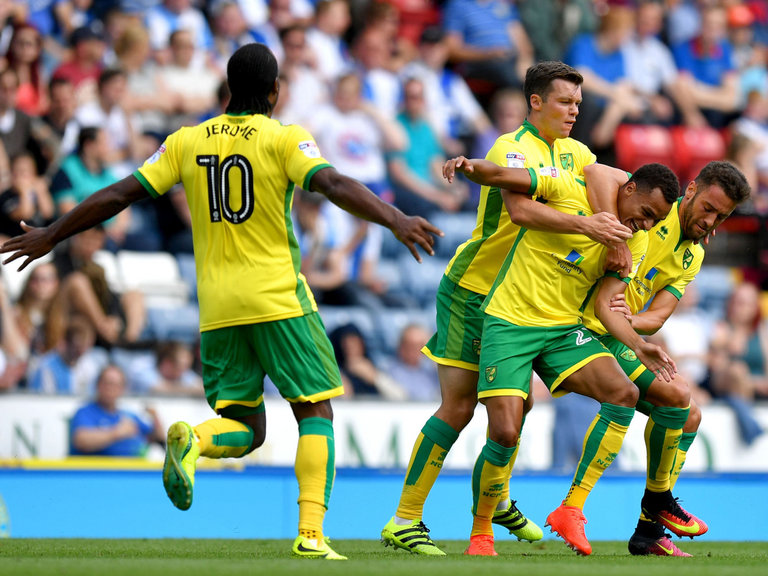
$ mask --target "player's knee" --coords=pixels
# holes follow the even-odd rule
[[[699,406],[693,401],[691,401],[689,415],[683,428],[683,433],[693,433],[697,432],[701,422],[702,418],[702,414]]]
[[[258,430],[254,430],[253,439],[248,452],[249,453],[257,449],[262,446],[265,440],[266,432],[263,428]]]
[[[639,391],[637,387],[633,385],[625,386],[617,387],[609,392],[601,402],[605,402],[619,406],[631,407],[634,408],[639,400]]]
[[[671,407],[680,408],[685,408],[689,406],[691,400],[690,391],[688,384],[684,379],[676,378],[666,387],[668,391],[667,405]]]
[[[464,397],[449,400],[444,400],[435,415],[459,432],[465,428],[473,418],[477,401],[474,397]]]
[[[490,438],[495,442],[505,447],[509,448],[517,446],[519,438],[519,430],[513,426],[503,426],[499,427],[491,428]]]

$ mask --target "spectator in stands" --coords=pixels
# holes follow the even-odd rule
[[[94,348],[95,334],[87,320],[78,316],[74,316],[67,322],[64,338],[59,347],[41,356],[36,366],[32,368],[28,380],[28,387],[31,391],[48,394],[62,394],[84,396],[91,394],[100,371],[107,362],[105,351]]]
[[[408,145],[404,150],[393,153],[388,164],[395,191],[395,204],[406,213],[419,215],[429,218],[436,212],[455,212],[461,209],[468,196],[468,188],[464,182],[457,182],[451,186],[442,176],[442,166],[447,158],[426,116],[426,103],[424,85],[420,79],[412,78],[405,81],[404,88],[404,102],[402,112],[396,117],[407,135]]]
[[[463,155],[468,149],[465,145],[465,140],[476,140],[483,137],[491,138],[487,146],[483,143],[483,155],[495,140],[495,136],[488,136],[492,129],[489,119],[462,77],[446,66],[448,57],[448,47],[443,30],[434,26],[423,29],[418,46],[418,59],[406,65],[401,72],[401,78],[418,78],[423,82],[426,100],[426,114],[444,149],[449,156]]]
[[[402,329],[398,344],[396,357],[386,363],[385,370],[406,392],[408,400],[417,401],[434,401],[440,399],[440,386],[437,374],[436,364],[422,354],[421,350],[432,334],[423,326],[418,324],[408,324]]]
[[[733,58],[732,47],[727,37],[727,18],[725,9],[719,5],[715,4],[702,8],[700,33],[692,40],[675,45],[672,48],[676,63],[680,72],[681,89],[684,90],[683,96],[696,104],[711,126],[721,128],[726,125],[737,108],[739,95],[738,89],[738,75]]]
[[[103,227],[97,226],[72,237],[62,249],[55,252],[54,260],[61,282],[61,288],[56,302],[64,316],[83,315],[97,335],[100,346],[108,347],[117,344],[129,344],[138,341],[146,321],[146,314],[143,295],[137,291],[130,290],[118,295],[111,290],[107,282],[104,269],[93,260],[96,252],[103,249],[106,237]]]
[[[136,137],[131,116],[132,110],[126,108],[127,100],[127,81],[125,73],[117,68],[106,68],[100,75],[98,81],[98,96],[96,100],[81,105],[76,112],[76,119],[81,126],[100,126],[106,136],[107,148],[105,160],[106,167],[119,179],[126,176],[132,172],[135,166],[136,150]]]
[[[316,57],[309,49],[306,37],[306,29],[300,25],[293,25],[281,30],[281,40],[284,52],[284,58],[280,67],[281,83],[281,92],[278,102],[280,108],[275,115],[282,123],[293,123],[303,125],[311,121],[311,116],[321,107],[327,104],[329,99],[328,85],[319,73]]]
[[[150,442],[162,443],[164,439],[164,430],[153,408],[144,407],[149,419],[119,408],[118,403],[125,390],[125,376],[117,366],[109,365],[103,369],[99,375],[94,400],[76,412],[70,423],[70,455],[133,457],[145,456]]]
[[[746,170],[745,174],[752,177],[751,185],[753,192],[750,201],[752,210],[760,214],[768,214],[768,96],[758,91],[753,91],[748,96],[746,106],[742,115],[731,127],[730,157],[738,165]]]
[[[351,24],[350,8],[347,0],[320,0],[316,6],[315,19],[307,34],[307,40],[311,50],[316,56],[320,74],[327,81],[334,81],[348,69],[350,62],[347,44],[344,38]]]
[[[147,10],[145,21],[150,37],[151,46],[161,61],[167,61],[167,50],[175,32],[185,29],[189,34],[189,39],[192,44],[190,58],[196,54],[201,61],[207,60],[207,54],[213,47],[213,37],[207,21],[202,11],[197,7],[193,5],[192,0],[164,0]]]
[[[744,109],[749,93],[753,91],[758,91],[762,94],[768,96],[768,48],[765,44],[756,41],[753,25],[756,19],[747,5],[743,4],[734,4],[728,7],[728,16],[729,38],[733,48],[733,58],[739,77],[739,109]]]
[[[51,222],[54,216],[54,205],[46,181],[38,175],[35,161],[31,154],[23,153],[16,156],[11,162],[11,187],[0,194],[0,237],[10,237],[23,233],[20,223],[22,221],[34,226],[44,226]]]
[[[55,266],[50,262],[44,262],[32,268],[25,282],[17,299],[14,314],[20,332],[25,339],[31,356],[36,357],[57,347],[60,343],[56,336],[64,333],[65,329],[61,324],[65,321],[61,315],[52,313],[54,300],[58,292],[59,286],[59,277]]]
[[[61,78],[69,80],[75,88],[78,105],[91,100],[95,100],[97,96],[97,84],[98,78],[103,68],[103,62],[106,49],[106,44],[102,25],[98,22],[93,22],[75,30],[70,37],[69,41],[72,51],[70,59],[59,66],[53,73],[53,78]]]
[[[53,178],[51,189],[58,213],[62,214],[67,212],[98,189],[118,181],[116,177],[107,165],[110,153],[105,132],[101,127],[86,127],[81,129],[78,139],[78,150],[64,159],[59,170]],[[118,215],[107,224],[107,233],[114,247],[122,246],[125,241],[125,236],[130,224],[130,213],[129,209]]]
[[[579,120],[575,125],[571,137],[582,141],[595,151],[599,159],[610,160],[609,154],[617,126],[628,116],[641,120],[647,109],[646,104],[630,82],[623,50],[633,33],[634,8],[622,5],[612,5],[602,17],[597,33],[577,36],[570,45],[564,59],[584,76],[583,91],[583,101],[580,107]]]
[[[9,160],[24,152],[31,152],[37,160],[40,156],[39,145],[33,135],[31,118],[17,107],[17,99],[19,84],[17,73],[13,69],[6,68],[0,72],[0,139]]]
[[[29,347],[15,320],[15,312],[4,281],[0,276],[0,392],[15,389],[23,378],[26,368],[29,351]]]
[[[551,399],[554,412],[552,434],[552,458],[551,467],[555,472],[564,473],[570,473],[579,462],[583,449],[583,439],[594,417],[595,411],[599,409],[599,404],[591,398],[577,394],[566,394],[565,396]]]
[[[46,114],[33,120],[32,129],[33,138],[39,143],[42,156],[46,166],[45,171],[46,177],[50,179],[58,170],[63,159],[76,150],[80,127],[75,118],[75,112],[77,104],[74,86],[70,81],[64,78],[53,78],[48,87],[50,104]]]
[[[345,397],[349,397],[361,399],[370,398],[379,398],[387,400],[404,400],[408,397],[405,389],[389,375],[377,367],[369,355],[365,339],[359,328],[353,324],[345,324],[334,329],[329,335],[340,371],[345,390]]]
[[[724,399],[735,410],[739,423],[742,437],[747,444],[751,443],[764,431],[755,420],[749,404],[757,398],[768,398],[768,324],[763,320],[760,309],[760,293],[756,285],[744,282],[736,286],[728,301],[724,320],[716,325],[712,335],[710,350],[710,368],[709,381],[705,383],[714,397]]]
[[[468,80],[472,79],[492,84],[493,89],[503,87],[521,87],[527,69],[533,62],[533,49],[529,38],[519,19],[515,5],[503,0],[448,0],[444,7],[443,24],[447,34],[450,60],[459,66],[460,73]]]
[[[248,43],[260,41],[251,29],[239,4],[233,0],[212,3],[211,10],[213,37],[213,57],[217,67],[222,73],[226,73],[226,64],[229,57],[236,49]]]
[[[394,72],[401,70],[404,65],[414,59],[417,54],[417,46],[412,42],[400,36],[400,10],[397,5],[386,0],[370,0],[362,10],[362,31],[372,29],[380,31],[386,40],[389,47],[387,68]]]
[[[518,0],[516,3],[520,19],[532,44],[536,61],[562,60],[566,49],[574,37],[581,34],[593,33],[597,29],[598,20],[595,8],[595,3],[591,0]]]
[[[281,39],[281,33],[285,29],[300,23],[294,16],[292,9],[294,3],[293,0],[269,0],[269,15],[267,21],[253,30],[256,41],[267,45],[273,52],[279,64],[283,61],[285,55]]]
[[[157,77],[171,97],[177,104],[177,110],[166,119],[165,132],[171,132],[182,126],[196,124],[204,114],[213,107],[215,103],[216,93],[221,77],[210,68],[196,64],[193,59],[195,47],[193,41],[192,34],[186,30],[178,30],[170,35],[170,60],[168,64],[160,67],[158,71]]]
[[[664,19],[664,8],[660,0],[642,0],[638,3],[635,19],[635,34],[621,47],[624,55],[627,78],[643,101],[646,108],[644,119],[649,122],[668,125],[674,123],[677,109],[686,125],[693,126],[706,126],[706,120],[692,101],[687,98],[678,81],[678,73],[672,53],[668,46],[661,41],[659,36],[663,29]]]
[[[42,58],[43,58],[43,43],[41,35],[34,26],[27,24],[23,24],[15,26],[6,57],[8,67],[16,72],[19,82],[17,97],[17,108],[30,116],[40,116],[48,107]]]
[[[710,0],[665,0],[666,14],[665,36],[669,45],[673,46],[691,40],[699,34],[701,27],[701,16],[700,11]]]
[[[359,76],[362,82],[362,97],[389,120],[393,120],[397,114],[401,98],[401,83],[395,69],[390,68],[392,61],[392,47],[386,32],[379,28],[365,28],[356,38],[353,45],[353,53],[356,60]]]
[[[192,369],[194,358],[191,346],[181,342],[171,341],[159,343],[151,364],[147,364],[139,362],[132,366],[129,375],[130,389],[140,394],[176,396],[204,396],[203,379]]]

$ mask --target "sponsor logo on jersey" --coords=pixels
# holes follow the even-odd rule
[[[559,170],[555,167],[543,167],[539,169],[539,174],[543,176],[548,176],[554,178],[559,177]]]
[[[578,265],[583,261],[584,257],[576,251],[572,250],[564,259],[573,264]]]
[[[658,271],[655,267],[652,267],[645,276],[645,279],[650,281],[653,280],[656,275],[657,275]]]
[[[561,167],[565,170],[569,170],[570,171],[574,169],[575,165],[574,159],[572,153],[562,153],[559,155],[560,163]]]
[[[669,234],[669,230],[665,225],[661,225],[656,231],[657,237],[658,235],[661,240],[665,240],[668,234]]]
[[[165,144],[161,144],[161,145],[155,153],[149,158],[145,161],[149,164],[153,164],[159,160],[162,154],[166,153],[166,148]]]
[[[512,152],[506,154],[507,167],[514,168],[523,168],[525,163],[525,158],[524,154]]]
[[[298,146],[300,151],[302,151],[306,157],[311,158],[319,158],[321,157],[319,149],[316,143],[310,140],[311,141],[306,141],[300,142]]]

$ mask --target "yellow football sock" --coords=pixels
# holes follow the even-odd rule
[[[688,418],[689,408],[655,407],[651,410],[645,430],[644,437],[647,450],[647,475],[646,486],[649,491],[660,493],[670,489],[670,475],[681,438],[682,434],[682,428]]]
[[[673,490],[679,477],[687,457],[687,453],[697,434],[697,432],[684,432],[681,437],[676,453],[675,460],[673,464],[670,476],[670,490]]]
[[[493,535],[492,520],[501,493],[508,477],[507,466],[515,450],[515,447],[508,448],[501,445],[488,438],[474,466],[472,477],[473,507],[473,524],[471,536],[480,534]]]
[[[299,438],[295,463],[295,472],[299,487],[299,535],[314,534],[311,538],[322,539],[324,515],[327,509],[335,474],[335,453],[333,427],[330,420],[316,417],[302,419],[299,424]]]
[[[214,418],[197,425],[193,428],[200,450],[200,455],[210,458],[240,457],[250,452],[254,434],[251,428],[241,422],[227,418]]]

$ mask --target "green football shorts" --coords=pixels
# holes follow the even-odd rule
[[[422,349],[423,353],[438,364],[457,367],[477,371],[479,362],[484,314],[481,310],[481,306],[486,296],[463,288],[444,275],[440,283],[436,298],[437,322],[437,331]]]
[[[530,391],[530,382],[533,369],[545,383],[553,396],[558,397],[568,393],[558,389],[563,380],[598,357],[612,356],[592,332],[580,324],[548,327],[532,327],[518,326],[493,316],[486,316],[484,328],[484,344],[480,355],[478,389],[478,399],[499,396],[519,396],[526,399]]]
[[[344,394],[342,384],[332,347],[319,314],[314,312],[304,316],[275,321],[228,327],[201,332],[201,357],[206,395],[209,404],[219,414],[223,409],[230,416],[243,416],[263,411],[263,379],[267,374],[283,397],[290,402],[317,402]]]

